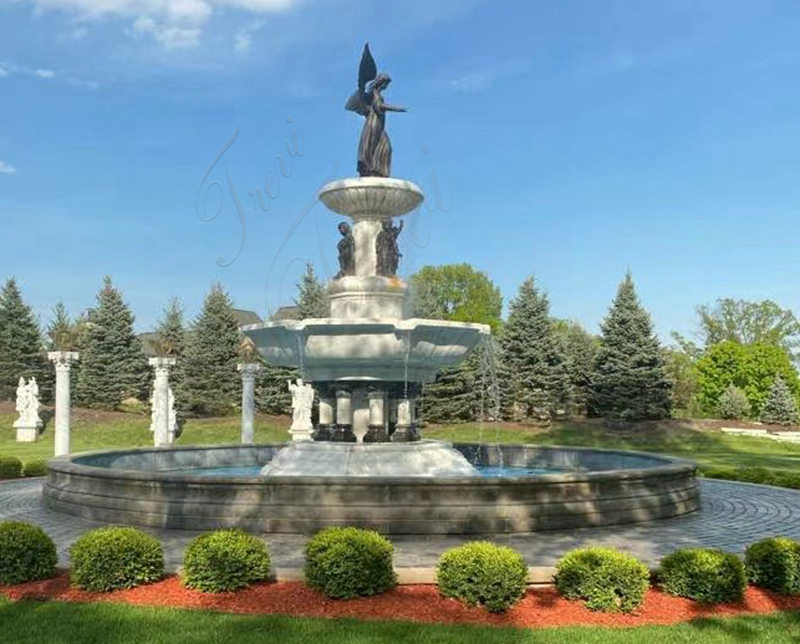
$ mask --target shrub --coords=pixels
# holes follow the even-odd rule
[[[395,586],[397,580],[392,567],[393,547],[389,541],[374,531],[348,527],[333,527],[322,530],[310,539],[305,548],[305,576],[308,584],[331,598],[348,598],[379,594]]]
[[[570,551],[557,563],[555,581],[558,592],[569,599],[582,599],[588,609],[610,612],[631,612],[643,603],[645,593],[649,585],[650,574],[647,566],[634,557],[610,548],[590,547]]]
[[[491,612],[504,612],[524,596],[526,589],[527,569],[521,555],[512,549],[487,542],[472,542],[446,551],[440,557],[437,568],[437,585],[442,596],[459,599],[469,606],[483,605]]]
[[[749,581],[758,586],[784,594],[800,594],[800,543],[786,537],[777,537],[762,540],[750,545],[746,550],[745,559],[745,565]]]
[[[662,559],[658,575],[661,588],[669,594],[692,599],[706,604],[740,600],[747,585],[747,580],[743,563],[736,555],[719,550],[699,548],[695,549],[688,548],[678,550]]]
[[[9,479],[20,478],[22,471],[22,463],[17,457],[8,457],[0,456],[0,479]]]
[[[23,465],[22,474],[25,477],[34,477],[45,476],[48,470],[45,459],[40,458],[28,461]]]
[[[220,530],[199,536],[190,543],[184,555],[184,583],[187,587],[207,592],[222,592],[231,591],[246,587],[255,582],[264,580],[269,577],[271,567],[270,556],[266,545],[261,539],[238,530]]]
[[[770,485],[776,484],[777,480],[775,472],[763,467],[746,467],[737,470],[737,480],[745,482]]]
[[[24,582],[45,579],[54,575],[57,559],[56,548],[51,538],[37,526],[22,522],[7,521],[0,523],[0,584],[12,585]]]
[[[71,568],[71,580],[75,586],[94,592],[104,592],[116,589],[129,588],[156,581],[164,575],[164,556],[162,547],[157,539],[133,528],[121,527],[107,527],[93,530],[82,535],[70,548]]]
[[[744,391],[730,383],[720,396],[717,405],[717,413],[720,418],[740,420],[746,418],[750,413],[751,409],[750,404]]]

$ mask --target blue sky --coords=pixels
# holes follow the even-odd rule
[[[264,313],[290,301],[306,260],[326,277],[335,272],[336,217],[314,202],[315,191],[326,179],[353,175],[360,117],[342,108],[353,88],[361,46],[369,39],[379,67],[394,77],[386,99],[411,108],[407,114],[390,114],[388,126],[394,149],[393,175],[419,182],[429,201],[406,225],[401,272],[406,276],[423,265],[467,261],[490,274],[508,301],[526,275],[534,274],[550,295],[553,313],[596,329],[625,271],[629,269],[662,337],[692,330],[695,306],[721,297],[768,298],[800,311],[798,268],[800,193],[800,5],[795,2],[586,1],[580,2],[309,0],[0,0],[0,218],[3,234],[0,276],[16,275],[26,298],[45,322],[58,299],[74,314],[91,305],[104,274],[110,274],[136,313],[139,330],[153,326],[169,296],[178,295],[192,318],[213,281],[222,281],[240,307]]]

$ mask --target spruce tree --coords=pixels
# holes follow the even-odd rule
[[[532,276],[520,286],[517,297],[510,302],[509,315],[500,340],[505,385],[505,396],[504,405],[506,414],[518,420],[548,421],[567,412],[570,399],[570,386],[566,355],[563,346],[556,334],[553,322],[549,314],[549,300],[545,294],[539,292]]]
[[[602,324],[602,342],[595,361],[592,377],[592,409],[595,414],[614,420],[632,421],[639,420],[655,420],[669,417],[671,409],[671,392],[672,384],[666,375],[662,352],[649,315],[639,302],[630,272],[620,285],[608,314]]]
[[[567,360],[567,366],[571,388],[571,405],[570,414],[585,416],[588,412],[589,402],[591,394],[591,378],[595,358],[599,345],[598,338],[588,332],[577,322],[561,320],[554,321],[556,333],[563,347]]]
[[[798,419],[798,406],[795,398],[784,380],[778,376],[774,380],[768,396],[763,406],[760,418],[762,422],[772,424],[791,425],[796,423]]]
[[[8,279],[0,293],[0,399],[14,399],[18,380],[22,375],[26,378],[35,377],[39,384],[42,398],[49,398],[49,370],[46,362],[41,331],[38,322],[31,309],[24,301],[14,278]]]
[[[185,356],[186,332],[184,327],[183,312],[180,302],[177,298],[172,298],[165,308],[156,328],[156,350],[159,356],[175,358],[177,364],[170,369],[169,381],[176,400],[176,409],[182,409],[181,400],[183,396],[183,379]]]
[[[58,302],[53,309],[53,316],[51,321],[47,327],[47,333],[48,345],[52,351],[71,351],[75,350],[77,343],[77,336],[78,330],[76,325],[69,316],[65,306],[62,302]]]
[[[186,414],[198,416],[225,415],[232,413],[238,404],[240,392],[240,377],[237,370],[240,347],[240,332],[231,300],[221,285],[217,284],[211,288],[205,299],[202,311],[195,320],[187,340],[184,365],[181,408]]]
[[[330,306],[326,286],[316,278],[313,266],[310,262],[306,266],[306,270],[301,280],[297,285],[298,293],[295,303],[297,307],[299,319],[312,318],[325,318],[330,316]]]
[[[114,287],[111,278],[106,276],[102,287],[97,295],[97,306],[89,312],[78,344],[80,352],[80,368],[76,379],[75,396],[77,402],[85,406],[109,409],[117,408],[126,398],[145,399],[149,380],[149,369],[140,340],[134,332],[134,315],[124,301],[121,291]]]

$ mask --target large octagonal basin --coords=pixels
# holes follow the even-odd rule
[[[89,453],[51,459],[43,495],[49,508],[97,521],[166,529],[207,530],[230,526],[265,533],[310,533],[330,525],[351,525],[374,528],[385,534],[507,534],[641,522],[682,515],[700,508],[695,463],[646,453],[577,448],[516,445],[455,444],[455,448],[479,469],[503,471],[501,476],[398,477],[262,476],[255,473],[285,445],[249,445],[138,449]]]
[[[437,320],[364,318],[356,319],[325,318],[268,322],[244,327],[243,331],[254,343],[261,355],[270,363],[284,366],[301,367],[305,378],[312,381],[361,380],[424,382],[434,381],[437,371],[461,362],[469,351],[484,337],[489,337],[490,331],[488,325]]]

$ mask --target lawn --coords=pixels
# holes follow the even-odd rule
[[[423,429],[423,436],[459,442],[492,442],[577,445],[649,451],[693,459],[708,467],[742,467],[755,466],[796,472],[800,470],[800,446],[763,439],[727,435],[715,430],[699,430],[692,422],[675,420],[664,423],[646,424],[635,429],[619,430],[608,429],[599,422],[585,421],[562,424],[545,429],[502,423],[473,423],[460,425],[427,427]],[[152,445],[152,436],[149,430],[149,415],[77,409],[73,411],[71,436],[73,452],[103,449]],[[37,457],[50,457],[53,453],[53,420],[49,418],[43,434],[37,443],[17,443],[12,426],[15,416],[9,403],[1,403],[0,408],[0,455],[14,455],[25,461]],[[225,418],[196,419],[188,420],[177,445],[237,443],[240,436],[240,418],[233,416]],[[288,440],[289,418],[256,415],[256,442],[279,442]]]
[[[766,616],[699,620],[670,627],[643,627],[620,630],[584,627],[531,630],[489,627],[439,625],[393,622],[365,622],[353,620],[302,619],[278,616],[247,616],[196,611],[103,604],[75,604],[55,602],[4,602],[0,599],[0,618],[2,641],[18,644],[55,644],[77,642],[84,644],[129,644],[139,642],[171,644],[236,642],[240,644],[271,642],[307,644],[375,644],[411,641],[423,644],[540,644],[571,642],[606,644],[664,643],[769,642],[774,644],[796,642],[800,636],[800,613],[782,613]]]

